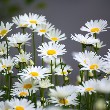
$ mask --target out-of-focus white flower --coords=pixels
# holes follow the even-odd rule
[[[7,53],[7,46],[5,41],[1,41],[3,42],[0,42],[0,53],[1,57],[2,55],[6,55]]]
[[[57,29],[56,30],[54,29],[48,33],[47,34],[45,37],[51,41],[54,42],[58,42],[66,39],[66,38],[65,34],[61,34],[61,31]]]
[[[8,32],[12,31],[11,30],[12,25],[13,27],[13,23],[11,23],[7,22],[6,25],[1,21],[0,28],[0,37],[2,38],[8,34]]]
[[[6,102],[1,101],[0,104],[0,110],[11,110],[12,108],[7,104],[7,100]]]
[[[84,37],[82,34],[76,34],[74,35],[75,36],[71,35],[71,39],[76,41],[82,44],[90,45],[91,44],[98,43],[99,41],[99,40],[94,38],[92,35],[88,34],[87,33]]]
[[[12,34],[11,37],[8,37],[9,43],[10,46],[15,47],[19,47],[19,45],[25,45],[23,44],[29,45],[29,42],[27,42],[31,39],[30,35],[32,34],[25,33],[27,34],[23,34],[19,32],[16,34]]]

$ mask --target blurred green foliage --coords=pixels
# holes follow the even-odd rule
[[[23,10],[21,6],[22,5],[16,2],[19,1],[20,0],[15,0],[17,1],[15,2],[12,0],[0,0],[0,20],[3,20],[7,18],[8,17],[6,16],[11,17],[17,14],[18,13],[19,13]],[[36,0],[22,0],[20,1],[23,5],[24,3],[24,7],[28,7],[32,4],[36,5],[35,6],[35,7],[32,8],[39,10],[37,9],[45,9],[47,5],[46,4],[45,2],[40,2],[36,3]]]

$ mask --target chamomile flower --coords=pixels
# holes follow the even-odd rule
[[[51,84],[49,79],[47,78],[45,79],[43,79],[39,81],[39,87],[42,88],[48,88],[54,86],[54,84]]]
[[[85,51],[84,53],[82,52],[77,53],[73,54],[75,60],[77,60],[83,67],[79,70],[89,70],[91,73],[94,69],[95,70],[98,72],[100,72],[100,69],[101,71],[104,65],[104,61],[102,57],[97,55],[95,55],[97,54],[93,52],[89,52]]]
[[[103,41],[101,41],[98,39],[100,41],[98,42],[95,44],[96,43],[93,44],[94,48],[98,48],[99,49],[106,46],[106,45],[103,44]]]
[[[70,96],[61,98],[57,97],[52,97],[50,98],[50,102],[55,104],[55,106],[63,106],[74,105],[74,106],[78,105],[78,102],[76,101],[77,99],[77,94],[75,93],[71,95]]]
[[[38,25],[37,26],[34,31],[35,32],[39,33],[37,34],[41,36],[47,34],[48,32],[53,30],[54,29],[54,25],[50,24],[52,23],[47,22],[46,24],[42,24]]]
[[[0,90],[0,97],[5,94],[5,92]]]
[[[82,31],[86,31],[92,34],[94,33],[98,33],[99,35],[100,32],[107,31],[106,29],[108,24],[107,25],[107,21],[105,20],[99,19],[101,20],[93,20],[95,21],[91,20],[90,21],[90,22],[85,23],[85,26],[82,26],[80,30]]]
[[[61,31],[57,29],[56,30],[54,29],[48,33],[47,34],[45,37],[49,39],[50,41],[54,42],[58,42],[66,39],[66,38],[65,34],[61,34]]]
[[[55,74],[58,75],[64,76],[62,75],[68,76],[66,75],[71,74],[71,71],[74,70],[70,67],[72,66],[66,65],[67,66],[62,65],[62,69],[60,65],[59,65],[55,70]]]
[[[6,43],[7,42],[4,41],[0,42],[0,53],[1,57],[2,55],[6,55],[7,53],[7,48]]]
[[[46,43],[46,42],[42,44],[42,46],[37,47],[41,50],[36,50],[41,53],[37,55],[40,56],[44,57],[43,58],[47,57],[52,58],[52,57],[57,58],[57,56],[65,54],[67,52],[65,48],[64,50],[65,45],[63,44],[54,43],[50,42]]]
[[[21,99],[13,98],[15,99],[10,99],[12,100],[8,101],[8,105],[12,108],[14,108],[11,110],[35,110],[33,102],[32,104],[31,101],[26,100],[28,99]]]
[[[9,72],[13,72],[12,71],[14,65],[13,61],[14,63],[14,59],[9,56],[8,58],[4,59],[1,60],[0,65],[0,70],[4,70],[5,72],[5,70]]]
[[[32,92],[35,93],[38,89],[38,82],[34,80],[26,79],[28,80],[21,79],[23,80],[18,79],[19,81],[20,82],[15,82],[15,85],[14,83],[13,88],[23,91],[24,90],[28,90],[31,94]]]
[[[77,86],[77,92],[79,92],[83,95],[85,94],[83,93],[89,92],[87,93],[92,94],[93,91],[95,93],[96,92],[97,82],[95,79],[90,79],[90,80],[83,82],[82,81],[82,85]]]
[[[95,44],[99,42],[99,40],[94,38],[91,34],[91,37],[90,34],[86,34],[84,37],[82,34],[77,34],[73,35],[75,36],[71,35],[71,39],[76,41],[82,44],[91,45],[89,44],[94,44],[95,42]]]
[[[44,78],[50,74],[47,74],[48,70],[45,68],[43,68],[39,66],[37,67],[38,66],[34,66],[36,67],[32,66],[28,68],[22,70],[22,72],[17,75],[19,75],[23,77],[25,79],[30,79],[31,78],[41,80],[39,79]]]
[[[25,44],[28,45],[29,45],[29,42],[27,42],[31,39],[30,35],[32,34],[25,33],[27,34],[23,34],[19,32],[16,34],[12,34],[11,37],[8,37],[9,43],[10,46],[15,47],[19,47],[20,44],[20,46]]]
[[[15,96],[20,97],[25,97],[29,96],[29,94],[28,90],[23,90],[19,89],[21,90],[15,88],[13,90],[12,88],[11,95],[15,97]]]
[[[20,63],[18,62],[25,63],[27,64],[31,58],[32,58],[30,53],[24,52],[20,53],[18,54],[20,55],[15,55],[14,60],[15,63]]]
[[[25,15],[20,15],[17,17],[18,16],[12,17],[12,21],[17,25],[17,28],[22,27],[20,28],[25,28],[29,25],[26,23],[26,19]]]
[[[29,13],[29,15],[25,14],[24,13],[25,19],[25,21],[29,28],[34,29],[35,29],[37,25],[41,24],[45,24],[46,22],[45,16],[42,16],[41,14],[41,16],[33,13]]]
[[[100,80],[98,80],[97,85],[96,91],[103,93],[110,93],[110,77],[108,78],[104,78]],[[107,87],[106,88],[106,86],[107,86]]]
[[[6,102],[1,101],[0,104],[0,110],[8,110],[13,109],[7,104],[7,100]]]
[[[7,33],[11,31],[11,27],[13,26],[13,23],[11,23],[7,22],[6,25],[1,21],[0,30],[0,37],[2,38],[7,35]]]

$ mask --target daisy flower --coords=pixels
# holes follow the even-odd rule
[[[35,110],[33,102],[32,104],[31,101],[26,100],[28,99],[21,99],[13,98],[15,99],[11,99],[11,100],[7,102],[10,107],[14,109],[11,110]]]
[[[91,37],[90,34],[86,34],[84,37],[82,34],[77,34],[73,35],[75,36],[71,35],[71,39],[76,41],[82,44],[91,45],[89,44],[94,44],[95,42],[95,44],[99,42],[99,40],[94,38],[91,34]]]
[[[27,64],[30,60],[32,58],[30,53],[24,52],[20,53],[18,54],[20,55],[15,55],[14,59],[13,57],[15,63],[20,63],[18,62],[25,63]]]
[[[42,36],[43,35],[47,34],[48,32],[53,30],[54,29],[54,25],[50,24],[52,23],[47,22],[46,24],[42,24],[38,25],[37,26],[34,31],[34,32],[38,32],[38,35]]]
[[[104,78],[100,80],[98,80],[97,85],[96,91],[103,93],[110,93],[110,77],[108,78]],[[106,86],[107,86],[107,87],[106,88]]]
[[[61,31],[57,29],[56,30],[54,29],[52,30],[48,33],[47,34],[45,37],[51,41],[54,42],[58,42],[66,39],[66,38],[65,34],[61,34]]]
[[[39,81],[39,87],[42,88],[48,88],[54,86],[54,84],[51,84],[49,79],[47,78],[45,79],[43,79]]]
[[[8,34],[8,32],[12,31],[11,30],[12,25],[13,27],[13,23],[11,23],[7,22],[6,25],[1,21],[0,30],[0,37],[2,38]]]
[[[0,90],[0,97],[5,94],[5,92]]]
[[[52,58],[52,57],[57,58],[57,56],[65,54],[67,52],[65,48],[64,50],[65,45],[63,44],[54,43],[50,42],[46,43],[46,42],[42,44],[42,46],[37,47],[41,50],[36,50],[41,53],[37,55],[40,56],[44,57],[43,58],[47,57]]]
[[[12,71],[14,65],[13,61],[14,63],[14,59],[9,56],[8,58],[4,59],[1,60],[0,65],[0,70],[4,70],[5,72],[5,70],[9,72],[13,72]]]
[[[107,21],[105,20],[99,19],[101,20],[93,20],[95,21],[91,20],[90,21],[90,22],[85,23],[85,26],[82,26],[80,30],[82,31],[86,31],[92,34],[95,33],[99,34],[100,32],[107,31],[106,29],[108,24],[107,25]]]
[[[32,34],[25,33],[27,34],[23,34],[19,32],[16,34],[12,34],[11,37],[8,37],[9,45],[13,47],[17,47],[18,49],[19,45],[25,45],[23,44],[29,45],[29,42],[27,42],[31,39],[30,35]]]
[[[27,91],[28,89],[29,93],[33,93],[31,92],[35,93],[38,89],[38,82],[34,80],[30,80],[30,79],[25,80],[21,78],[23,80],[18,79],[19,81],[20,82],[15,82],[15,84],[13,86],[14,89],[18,89],[20,91]]]
[[[25,14],[24,15],[25,21],[29,28],[34,29],[35,29],[37,25],[41,24],[45,24],[46,22],[45,16],[40,15],[42,16],[40,16],[36,14],[32,13],[29,13],[29,15]]]
[[[90,79],[90,80],[83,82],[82,81],[82,85],[77,86],[77,92],[79,92],[83,95],[85,95],[83,94],[87,92],[91,95],[93,91],[95,93],[96,92],[97,82],[95,79]]]
[[[7,100],[6,102],[1,101],[0,104],[0,110],[8,110],[13,109],[7,104]]]
[[[7,46],[5,41],[1,41],[3,42],[0,42],[0,55],[2,56],[7,54]]]
[[[62,75],[68,76],[66,75],[71,74],[71,71],[74,70],[70,67],[72,66],[67,65],[65,66],[63,65],[61,70],[61,68],[60,64],[55,70],[55,74],[58,75],[64,76]]]
[[[35,66],[32,66],[28,68],[22,70],[22,72],[17,75],[19,75],[23,77],[24,79],[28,79],[33,78],[31,79],[36,79],[41,80],[39,79],[44,78],[50,74],[47,74],[47,71],[49,71],[45,68],[39,67],[41,66],[36,67],[38,66],[33,67]]]
[[[25,28],[29,25],[26,23],[26,19],[25,15],[20,15],[17,17],[18,16],[12,17],[13,24],[14,22],[17,26],[18,29],[19,27],[22,28]]]
[[[12,90],[10,95],[14,96],[15,98],[15,96],[20,97],[25,97],[29,96],[29,94],[28,90],[20,90],[15,88],[13,89]]]
[[[84,53],[82,52],[77,53],[73,54],[75,60],[77,60],[83,67],[79,70],[89,70],[91,73],[94,69],[95,70],[98,72],[100,72],[100,69],[101,71],[104,65],[104,61],[102,57],[101,59],[101,56],[95,55],[97,54],[93,52],[89,52],[85,51]]]
[[[59,106],[66,105],[64,106],[69,105],[77,105],[78,103],[74,100],[76,100],[77,94],[74,92],[75,90],[74,86],[70,85],[61,87],[57,86],[56,89],[50,89],[50,93],[49,94],[50,98],[50,102],[53,103],[57,104],[56,105],[56,106],[61,105]]]
[[[106,46],[107,45],[103,45],[103,41],[101,41],[98,39],[100,41],[98,42],[95,44],[96,43],[93,44],[94,48],[98,48],[99,49]]]

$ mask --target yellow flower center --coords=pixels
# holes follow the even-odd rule
[[[22,63],[23,62],[26,62],[26,59],[25,58],[21,58]]]
[[[43,29],[41,30],[40,31],[40,32],[45,33],[47,32],[45,31],[47,30]]]
[[[98,65],[96,64],[92,64],[91,66],[90,64],[90,69],[94,70],[97,69],[98,69]]]
[[[29,94],[26,92],[22,92],[18,95],[22,97],[24,96],[27,96]]]
[[[6,69],[7,68],[6,65],[2,65],[2,68]]]
[[[58,41],[58,38],[56,37],[52,37],[51,40],[54,41]]]
[[[47,53],[48,55],[52,55],[56,54],[56,50],[48,50]]]
[[[20,106],[16,106],[16,110],[25,110],[24,107]]]
[[[66,99],[60,99],[59,102],[60,103],[65,105],[69,103],[70,102]]]
[[[4,29],[0,31],[0,35],[3,36],[5,36],[8,32],[8,30]]]
[[[86,60],[84,60],[85,65],[86,64]]]
[[[32,84],[24,84],[23,88],[28,89],[32,88]]]
[[[27,24],[20,24],[20,27],[27,27],[29,25]]]
[[[35,20],[30,20],[28,21],[32,24],[37,24],[37,21]]]
[[[94,90],[94,88],[86,88],[85,91],[89,92]]]
[[[98,28],[93,28],[92,27],[91,32],[96,33],[97,33],[101,30]]]
[[[64,75],[68,73],[66,71],[62,71],[64,72],[61,72],[61,74],[65,74]]]
[[[32,72],[30,73],[31,75],[37,77],[35,76],[39,76],[39,73],[35,72]]]

